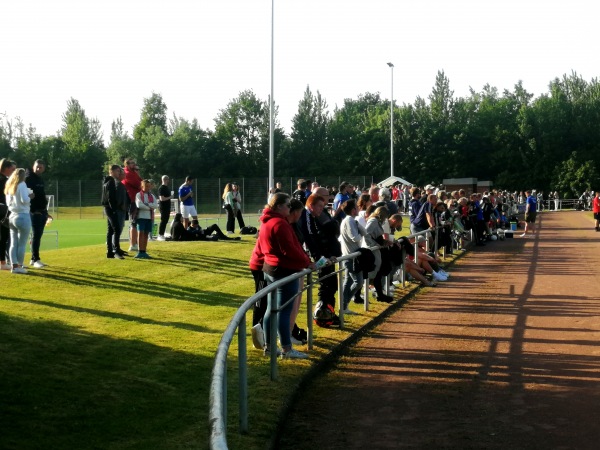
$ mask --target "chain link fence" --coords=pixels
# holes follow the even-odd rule
[[[229,182],[234,182],[238,184],[242,200],[241,206],[243,215],[256,215],[263,209],[268,197],[268,178],[237,178],[233,179],[217,178],[200,178],[194,181],[194,198],[198,215],[217,217],[226,214],[222,207],[222,196],[225,185]],[[103,217],[103,209],[101,205],[102,180],[45,180],[50,212],[56,218],[80,218],[90,219]],[[370,186],[373,181],[373,176],[355,176],[351,177],[280,177],[275,180],[282,184],[282,191],[291,193],[297,189],[297,179],[303,178],[309,181],[317,181],[322,186],[337,187],[344,180],[362,188]],[[172,191],[177,195],[178,188],[184,183],[184,178],[173,178],[170,182]],[[155,180],[156,184],[154,191],[156,195],[160,180]]]

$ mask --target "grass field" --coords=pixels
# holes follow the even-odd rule
[[[102,217],[102,210],[95,207],[91,208],[62,208],[54,215],[55,219],[46,227],[41,249],[45,251],[59,248],[63,249],[90,245],[103,244],[106,240],[106,219]],[[224,232],[226,227],[226,215],[218,216],[200,215],[199,220],[201,227],[217,223]],[[256,215],[250,215],[245,217],[246,224],[250,226],[257,226],[258,222]],[[123,231],[122,238],[127,238],[127,229]],[[236,231],[239,228],[236,223]]]
[[[246,265],[255,241],[248,235],[238,242],[150,242],[148,250],[154,260],[109,260],[104,257],[103,232],[104,223],[101,219],[69,220],[59,218],[48,228],[59,230],[60,249],[44,252],[43,259],[49,266],[22,276],[0,271],[2,290],[0,305],[0,449],[52,448],[145,449],[206,448],[208,437],[208,388],[215,350],[222,333],[236,309],[253,291],[253,282]],[[259,351],[251,350],[249,363],[250,435],[242,436],[237,433],[237,375],[235,346],[231,352],[229,383],[229,448],[263,448],[271,435],[280,411],[302,376],[323,354],[385,308],[375,302],[370,312],[351,318],[345,330],[315,330],[316,346],[309,361],[284,361],[280,363],[280,380],[270,382],[268,362]],[[93,240],[97,245],[80,246]]]

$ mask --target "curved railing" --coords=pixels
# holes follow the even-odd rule
[[[277,379],[277,320],[279,310],[284,308],[295,299],[299,292],[295,293],[278,309],[275,301],[271,301],[271,297],[278,288],[294,280],[307,276],[307,282],[305,286],[307,301],[308,348],[312,350],[312,327],[313,323],[312,316],[313,305],[312,286],[323,279],[312,280],[314,271],[309,268],[270,284],[246,300],[234,314],[223,334],[216,351],[210,385],[209,406],[210,448],[214,450],[228,450],[227,441],[227,354],[237,332],[238,342],[239,396],[239,427],[240,433],[248,433],[248,400],[247,377],[247,335],[246,314],[258,300],[266,297],[271,308],[270,335],[270,371],[272,380]],[[365,311],[369,306],[369,279],[365,277]],[[339,275],[339,292],[342,292],[341,285],[343,278],[341,264],[339,269],[326,277]],[[336,259],[340,262],[353,259],[359,256],[361,252],[356,252]],[[408,235],[409,239],[420,235],[430,235],[431,231],[427,230],[419,233]],[[344,323],[343,309],[340,302],[339,314],[341,327]],[[402,265],[402,285],[405,279],[404,265]],[[437,252],[437,236],[433,243]],[[370,250],[378,250],[380,246],[375,246]],[[419,245],[416,238],[414,246]]]

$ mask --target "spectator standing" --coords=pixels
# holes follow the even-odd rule
[[[139,168],[134,158],[125,158],[124,177],[121,182],[125,187],[128,197],[128,210],[130,222],[129,235],[129,243],[130,241],[129,251],[138,251],[138,232],[136,226],[137,209],[135,200],[136,194],[140,191],[142,179],[139,173]]]
[[[141,181],[141,191],[136,194],[135,200],[138,211],[138,216],[136,220],[138,235],[138,252],[135,256],[135,258],[142,259],[152,259],[147,253],[147,244],[149,235],[152,230],[152,226],[154,210],[157,206],[157,200],[151,192],[152,187],[152,182],[146,179]]]
[[[303,206],[306,204],[306,200],[309,194],[307,196],[307,188],[308,184],[306,180],[300,178],[297,182],[297,188],[292,194],[292,198],[293,198],[301,202]]]
[[[27,243],[32,226],[31,222],[30,207],[31,200],[35,195],[27,186],[25,182],[25,169],[17,168],[8,179],[4,191],[6,197],[7,205],[10,212],[9,222],[10,226],[10,259],[12,266],[12,273],[19,274],[26,274],[27,270],[23,267],[26,248]]]
[[[118,165],[112,165],[110,169],[109,174],[104,180],[102,194],[102,204],[104,208],[104,212],[107,219],[107,234],[106,238],[107,254],[107,258],[125,259],[120,249],[121,222],[119,221],[118,211],[123,210],[126,206],[119,203],[120,198],[117,194],[117,187],[120,183],[120,177],[121,167]]]
[[[197,214],[196,209],[194,205],[193,192],[193,187],[194,177],[190,176],[187,176],[184,183],[180,187],[178,193],[181,204],[181,211],[184,222],[185,229],[189,228],[190,221],[190,217],[195,220],[197,220]]]
[[[4,192],[8,179],[16,169],[16,163],[4,157],[0,162],[0,204],[7,205],[6,196]],[[6,262],[10,259],[6,257],[9,246],[10,230],[9,221],[8,221],[1,225],[0,226],[0,270],[10,270],[11,266]]]
[[[558,192],[556,190],[553,195],[555,207],[555,209],[557,212],[560,208],[560,197]]]
[[[52,219],[52,216],[48,214],[44,182],[42,175],[45,171],[45,163],[39,159],[35,161],[31,171],[27,175],[25,181],[28,188],[32,190],[34,195],[31,198],[30,210],[31,214],[31,226],[32,230],[31,249],[32,255],[30,265],[36,268],[41,268],[46,265],[40,259],[40,246],[42,237],[48,218]]]
[[[263,271],[265,272],[265,279],[271,283],[282,279],[307,267],[315,268],[300,245],[288,220],[290,205],[290,199],[288,195],[283,193],[275,193],[266,206],[260,219],[262,224],[259,235],[260,248],[264,255]],[[293,307],[293,302],[289,302],[287,306],[279,310],[278,325],[279,337],[282,348],[282,358],[288,358],[305,359],[309,356],[292,348],[291,340],[290,317]],[[275,296],[270,296],[276,303],[279,308],[297,294],[299,284],[297,279],[277,289]],[[264,317],[264,328],[266,344],[265,349],[265,354],[269,354],[270,335],[271,307],[268,307]]]
[[[593,211],[593,215],[595,220],[595,230],[596,232],[600,231],[600,192],[596,190],[595,195],[592,204]]]
[[[170,179],[168,175],[164,175],[160,178],[162,183],[158,190],[159,203],[160,221],[157,240],[160,241],[165,241],[165,236],[164,236],[168,222],[170,217],[172,193],[171,189],[169,185]]]

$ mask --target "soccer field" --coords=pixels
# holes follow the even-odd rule
[[[51,250],[102,244],[106,242],[106,219],[100,218],[62,218],[59,214],[58,217],[46,226],[41,245],[42,250],[47,251]],[[216,222],[225,233],[226,221],[226,215],[207,217],[199,216],[199,222],[203,228]],[[246,226],[257,226],[258,222],[258,216],[254,215],[245,217]],[[128,221],[121,236],[123,240],[127,237]],[[239,228],[236,222],[236,232],[239,232]]]

